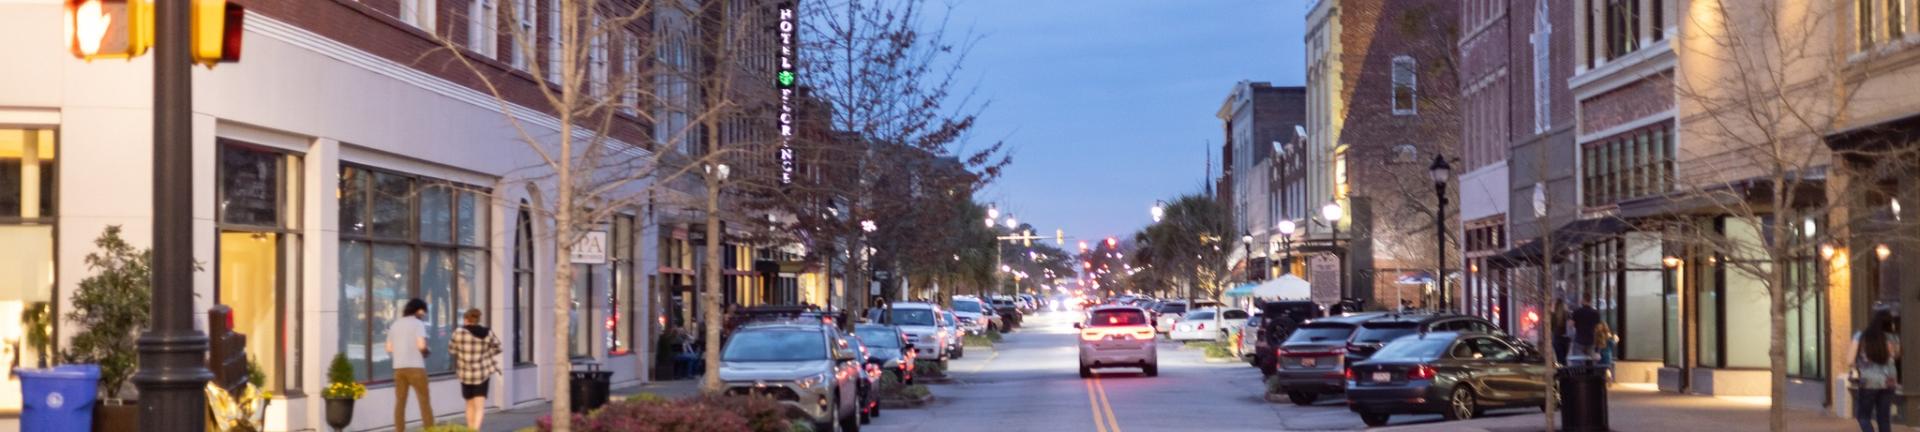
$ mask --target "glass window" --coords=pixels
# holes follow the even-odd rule
[[[611,303],[609,307],[613,312],[609,315],[607,324],[612,332],[610,343],[607,348],[610,355],[621,355],[629,353],[634,343],[634,321],[627,318],[633,316],[634,298],[633,267],[636,263],[632,259],[634,216],[622,214],[614,216],[614,224],[611,236],[612,249],[609,255],[614,279],[614,285],[610,297]]]
[[[466,308],[490,309],[487,285],[488,257],[484,245],[486,197],[475,189],[434,180],[352,166],[342,166],[342,221],[364,210],[372,229],[342,230],[342,298],[341,351],[362,364],[364,380],[377,381],[391,378],[391,360],[385,351],[386,331],[408,300],[418,298],[429,303],[426,321],[428,344],[445,347]],[[437,355],[426,357],[429,374],[451,373],[451,356]],[[455,239],[455,233],[473,233],[472,239]],[[362,193],[351,188],[356,182],[367,186]]]
[[[591,304],[593,280],[593,266],[581,264],[573,264],[572,286],[569,291],[571,304],[568,310],[569,318],[568,335],[569,333],[568,352],[571,357],[587,357],[593,355],[590,351],[591,345]]]
[[[1437,358],[1455,342],[1449,338],[1407,338],[1385,345],[1369,359],[1377,361],[1394,361],[1398,360],[1425,361]]]
[[[56,262],[54,251],[56,181],[55,134],[52,129],[16,129],[0,128],[0,245],[6,245],[0,251],[0,340],[13,341],[7,344],[10,349],[0,350],[0,364],[16,367],[37,367],[54,363],[54,359],[41,357],[38,351],[24,342],[27,329],[21,322],[30,311],[44,311],[49,314],[58,313],[53,306]],[[0,410],[21,410],[19,383],[12,373],[0,378]],[[50,328],[42,328],[49,334],[57,334],[58,318]],[[57,346],[49,346],[49,358],[56,352]]]
[[[1417,114],[1417,76],[1416,61],[1410,56],[1397,56],[1392,61],[1392,110],[1395,115]]]
[[[301,251],[298,218],[301,162],[299,157],[251,147],[239,142],[220,140],[216,173],[219,233],[217,239],[218,258],[214,263],[218,280],[217,301],[232,308],[234,329],[250,338],[250,358],[261,365],[268,382],[260,384],[267,390],[283,392],[298,385],[299,357],[292,352],[298,345],[300,258]]]
[[[515,239],[513,257],[514,262],[513,266],[515,299],[514,308],[514,347],[516,364],[529,364],[534,362],[535,354],[533,343],[535,339],[534,302],[535,281],[534,276],[534,238],[532,232],[532,213],[526,200],[522,200],[516,218]]]
[[[1288,337],[1286,343],[1303,342],[1301,343],[1312,342],[1346,341],[1354,331],[1355,327],[1348,325],[1308,325],[1301,327]]]
[[[1416,325],[1409,323],[1378,323],[1362,325],[1354,337],[1354,341],[1358,343],[1381,343],[1390,342],[1401,337],[1416,333],[1418,329]]]
[[[824,359],[828,358],[824,336],[819,330],[764,330],[739,332],[728,341],[722,354],[722,360],[729,362],[786,362]]]
[[[366,235],[369,231],[369,218],[367,212],[372,191],[370,184],[370,173],[366,171],[348,167],[341,170],[339,190],[340,201],[339,206],[340,231],[344,234]]]
[[[1097,327],[1108,326],[1135,326],[1147,324],[1147,320],[1143,311],[1127,309],[1114,309],[1112,310],[1098,310],[1089,314],[1089,325]]]
[[[1505,361],[1513,359],[1518,356],[1516,351],[1510,346],[1505,343],[1492,338],[1479,337],[1468,340],[1479,359],[1494,361]]]

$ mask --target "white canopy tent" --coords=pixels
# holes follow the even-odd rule
[[[1309,282],[1291,274],[1286,274],[1274,279],[1269,280],[1254,287],[1252,291],[1252,297],[1266,299],[1293,300],[1309,300],[1311,293],[1311,286]]]

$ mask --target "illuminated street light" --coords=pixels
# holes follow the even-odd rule
[[[1000,215],[1000,212],[997,208],[997,206],[990,206],[987,210],[987,219],[998,219]]]
[[[1341,220],[1344,214],[1344,209],[1336,202],[1330,202],[1321,208],[1321,216],[1330,223],[1336,223]]]
[[[870,220],[862,220],[861,223],[862,230],[869,233],[873,232],[877,230],[877,225],[874,221]]]
[[[1159,222],[1164,218],[1165,210],[1165,201],[1157,201],[1150,210],[1150,214],[1155,222]]]
[[[1291,236],[1297,227],[1295,223],[1291,220],[1282,220],[1277,225],[1277,229],[1283,236]]]

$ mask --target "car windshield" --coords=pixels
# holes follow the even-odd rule
[[[1242,319],[1248,317],[1248,313],[1244,311],[1235,309],[1236,310],[1228,310],[1222,313],[1222,317],[1226,319]]]
[[[1417,326],[1412,323],[1372,323],[1363,325],[1355,335],[1354,340],[1359,343],[1385,343],[1416,332]]]
[[[943,313],[942,316],[944,325],[949,326],[956,326],[955,315],[951,313]]]
[[[722,361],[735,362],[767,362],[821,360],[828,359],[828,355],[822,333],[817,330],[794,329],[796,330],[753,330],[736,333],[728,342],[722,356]]]
[[[933,311],[926,309],[892,309],[890,319],[884,319],[880,322],[891,324],[900,325],[923,326],[935,326],[935,317]]]
[[[1407,338],[1398,340],[1388,344],[1372,357],[1373,360],[1401,360],[1426,361],[1438,358],[1451,343],[1451,338]]]
[[[875,348],[896,348],[900,347],[900,337],[893,329],[875,328],[873,329],[857,329],[856,332],[859,338],[870,347]]]
[[[1214,318],[1215,312],[1211,311],[1196,311],[1186,314],[1183,318],[1183,320],[1210,320]]]
[[[1098,310],[1091,313],[1089,317],[1089,324],[1094,327],[1127,326],[1145,325],[1147,321],[1145,315],[1139,310]]]
[[[973,301],[961,300],[956,300],[952,302],[953,310],[960,312],[978,313],[981,312],[981,307],[979,303]]]
[[[1186,312],[1186,305],[1182,304],[1164,304],[1159,306],[1158,311],[1163,314],[1181,314]]]
[[[1345,341],[1353,331],[1353,327],[1341,325],[1313,325],[1298,328],[1286,341],[1286,343],[1305,342],[1316,342]]]

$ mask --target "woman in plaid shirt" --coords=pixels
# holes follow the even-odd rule
[[[485,408],[485,403],[490,377],[501,373],[496,359],[501,353],[501,341],[487,327],[480,325],[483,312],[475,308],[464,312],[465,325],[455,330],[450,343],[450,349],[466,403],[467,423],[470,430],[480,430]]]

